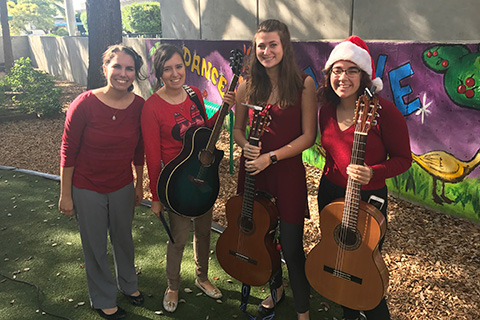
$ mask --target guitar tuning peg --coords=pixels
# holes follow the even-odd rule
[[[377,108],[380,109],[382,109],[382,106],[379,104],[377,104]]]

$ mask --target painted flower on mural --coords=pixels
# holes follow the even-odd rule
[[[426,93],[424,93],[421,106],[417,111],[415,114],[418,116],[419,115],[421,115],[421,122],[423,125],[426,115],[430,114],[431,112],[428,108],[432,103],[432,101],[427,101]]]
[[[469,108],[480,109],[480,52],[471,52],[465,45],[437,45],[424,51],[423,55],[423,59],[426,65],[437,73],[444,73],[444,83],[445,91],[453,102],[460,106]]]

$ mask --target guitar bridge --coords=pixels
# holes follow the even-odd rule
[[[353,282],[361,285],[363,281],[361,278],[355,276],[340,270],[324,265],[324,266],[323,270],[326,272],[331,274],[336,277],[341,278],[345,280]]]
[[[254,265],[257,265],[257,260],[253,259],[238,252],[231,250],[229,250],[229,253],[237,258],[238,258],[246,262],[250,263]]]
[[[201,187],[207,185],[207,182],[206,181],[202,179],[196,178],[190,175],[189,178],[190,181],[195,185],[199,187]]]

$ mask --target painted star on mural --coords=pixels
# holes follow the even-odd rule
[[[426,116],[427,115],[431,113],[431,111],[426,109],[432,104],[432,101],[427,102],[426,92],[425,94],[424,92],[422,100],[422,104],[421,106],[415,114],[417,115],[421,115],[421,121],[422,125]]]

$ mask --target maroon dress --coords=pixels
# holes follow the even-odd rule
[[[276,198],[279,215],[281,220],[292,224],[303,225],[305,214],[307,207],[307,191],[305,170],[302,159],[302,154],[286,159],[281,160],[274,164],[270,165],[256,176],[255,184],[256,190],[265,191]],[[271,121],[267,128],[268,132],[264,132],[260,139],[261,143],[261,153],[268,153],[284,146],[294,140],[302,134],[301,91],[294,106],[283,109],[276,105],[270,108]],[[245,157],[241,154],[238,181],[238,193],[243,193],[245,177]],[[252,119],[253,112],[249,108],[249,118]]]

